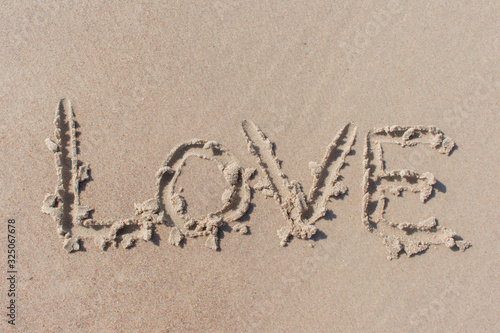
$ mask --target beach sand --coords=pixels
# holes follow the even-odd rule
[[[0,171],[0,183],[2,311],[1,331],[38,332],[299,332],[495,332],[500,330],[499,207],[500,27],[499,2],[397,1],[342,1],[246,2],[241,0],[141,2],[133,4],[116,1],[67,1],[11,1],[0,4]],[[90,165],[90,177],[78,187],[80,206],[93,207],[92,220],[102,227],[74,226],[75,206],[65,212],[65,225],[58,227],[57,211],[74,186],[54,192],[59,180],[53,157],[63,150],[69,154],[63,162],[65,174],[77,178],[80,165]],[[71,143],[54,137],[54,118],[61,102],[67,122],[73,109],[79,163],[71,170]],[[157,188],[167,188],[172,149],[198,138],[192,151],[218,160],[187,157],[170,194]],[[375,199],[388,176],[416,185],[397,196],[388,192],[384,214],[363,203]],[[15,297],[8,296],[10,285],[7,261],[9,219],[15,219]],[[385,170],[415,170],[418,174],[377,175],[377,141],[386,138],[394,143],[382,143]],[[15,301],[15,327],[7,322],[11,298]],[[325,204],[311,199],[315,184]],[[175,205],[168,205],[169,195],[182,195]],[[457,146],[447,152],[447,137]],[[349,122],[343,139],[334,140]],[[172,213],[186,210],[186,220]],[[409,145],[401,143],[406,132]],[[413,146],[419,139],[431,141]],[[391,227],[384,219],[400,224]],[[225,212],[207,217],[208,212]]]

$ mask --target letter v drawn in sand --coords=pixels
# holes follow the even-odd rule
[[[257,156],[259,165],[265,177],[255,188],[262,191],[264,195],[275,199],[288,223],[278,231],[281,246],[285,246],[293,237],[301,239],[309,239],[316,233],[317,229],[313,224],[327,213],[326,205],[331,198],[347,193],[347,188],[340,180],[340,171],[344,165],[346,157],[350,152],[355,140],[357,127],[350,123],[343,127],[328,146],[321,164],[314,162],[308,163],[314,180],[308,195],[305,194],[301,184],[288,178],[281,170],[281,163],[275,155],[274,145],[256,125],[249,121],[243,121],[242,126],[247,139],[248,147],[251,154]]]

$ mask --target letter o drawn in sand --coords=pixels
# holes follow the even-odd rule
[[[251,189],[247,182],[255,170],[241,167],[235,157],[224,147],[216,142],[195,139],[189,142],[181,144],[173,149],[156,175],[158,190],[157,199],[165,223],[173,227],[170,234],[169,243],[179,246],[185,237],[192,237],[207,236],[206,246],[215,250],[218,250],[218,230],[225,223],[236,222],[248,210],[251,199]],[[186,201],[176,189],[176,183],[181,173],[182,168],[189,157],[195,157],[215,162],[223,174],[226,181],[230,187],[223,192],[222,199],[222,208],[215,212],[209,213],[203,219],[195,219],[188,214],[186,208]],[[247,227],[242,225],[233,226],[235,230],[243,233],[247,233]]]

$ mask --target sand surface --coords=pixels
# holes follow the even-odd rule
[[[293,1],[171,1],[139,2],[67,1],[9,1],[0,3],[0,208],[2,332],[399,332],[500,332],[499,190],[500,98],[500,3],[496,1]],[[8,297],[8,219],[16,219],[16,296]],[[13,298],[16,305],[15,327],[7,323],[7,307]],[[66,120],[53,124],[60,111]],[[71,113],[76,123],[71,134]],[[55,132],[65,133],[59,141]]]

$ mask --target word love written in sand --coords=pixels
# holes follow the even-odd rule
[[[314,184],[306,194],[300,183],[289,179],[283,172],[273,144],[257,126],[249,121],[243,121],[242,127],[250,153],[255,156],[263,176],[251,187],[248,181],[254,177],[255,169],[242,167],[234,156],[222,145],[214,141],[194,140],[178,145],[171,151],[155,176],[157,189],[154,197],[139,204],[135,204],[135,216],[125,220],[100,221],[92,218],[93,208],[81,205],[80,196],[81,184],[89,180],[89,166],[78,160],[76,124],[72,107],[68,100],[64,99],[59,102],[54,123],[56,128],[54,140],[46,139],[47,146],[54,153],[58,182],[55,192],[45,196],[42,211],[52,216],[57,225],[58,234],[64,239],[64,249],[71,252],[79,250],[82,240],[93,239],[104,251],[108,246],[121,244],[125,248],[132,247],[137,240],[150,241],[156,226],[162,224],[170,228],[169,244],[180,246],[187,238],[206,237],[206,246],[214,250],[219,250],[219,234],[224,224],[241,234],[248,234],[248,226],[238,221],[248,210],[253,190],[259,191],[266,197],[273,198],[279,206],[286,224],[277,233],[282,247],[294,238],[309,239],[318,231],[314,223],[326,215],[329,199],[345,194],[348,188],[340,180],[340,173],[355,141],[356,125],[348,124],[339,131],[327,148],[321,163],[309,162]],[[385,212],[389,195],[400,196],[405,192],[417,193],[424,204],[433,193],[436,182],[434,175],[428,172],[421,173],[411,170],[386,170],[382,146],[386,144],[395,144],[405,147],[424,145],[448,156],[456,144],[435,126],[391,126],[374,130],[368,133],[365,140],[362,210],[362,222],[368,230],[380,236],[388,249],[388,259],[396,259],[403,250],[409,256],[427,250],[429,246],[443,244],[448,247],[464,250],[471,244],[461,239],[454,231],[438,225],[435,216],[416,223],[388,221]],[[228,185],[222,196],[222,208],[201,218],[196,218],[188,215],[186,202],[176,184],[186,160],[191,156],[216,162]]]

